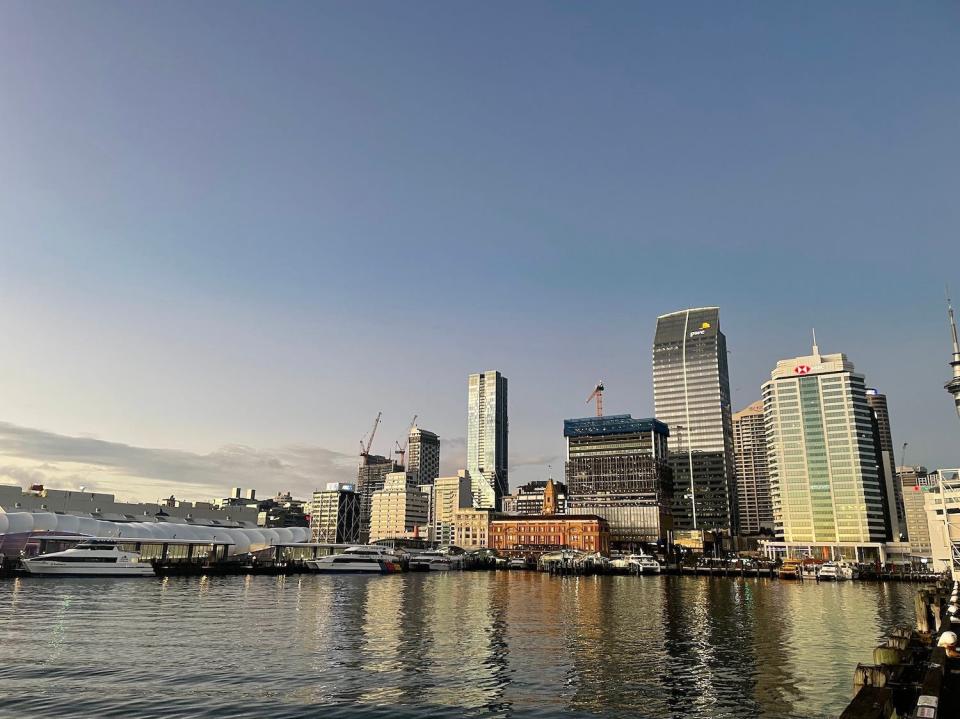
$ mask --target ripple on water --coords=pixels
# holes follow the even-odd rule
[[[911,623],[913,588],[907,585],[794,583],[698,577],[551,577],[533,572],[475,572],[364,577],[244,577],[123,580],[25,578],[0,582],[0,717],[306,717],[514,717],[589,716],[669,718],[836,717],[850,698],[853,670],[858,661],[868,661],[875,642],[894,626]]]

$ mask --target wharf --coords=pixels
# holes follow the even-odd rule
[[[935,586],[918,591],[915,602],[916,624],[913,628],[906,627],[894,630],[886,642],[874,650],[874,665],[858,665],[854,675],[855,696],[839,719],[894,719],[898,717],[916,719],[944,719],[960,716],[960,657],[950,657],[944,647],[937,646],[941,634],[948,631],[960,631],[960,623],[951,621],[950,606],[956,606],[958,583],[942,579]]]

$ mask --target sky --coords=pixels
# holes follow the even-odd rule
[[[355,477],[360,440],[383,411],[373,451],[387,453],[412,420],[441,435],[444,473],[464,465],[468,373],[498,368],[509,380],[511,485],[563,472],[562,419],[591,414],[585,400],[598,380],[606,382],[605,412],[652,416],[651,347],[657,315],[683,308],[718,304],[728,344],[734,411],[754,402],[777,360],[809,353],[813,326],[822,352],[844,352],[889,401],[895,448],[908,441],[907,464],[960,466],[960,424],[942,384],[950,377],[945,285],[960,289],[960,134],[960,5],[951,2],[739,3],[507,2],[7,2],[0,4],[0,483],[111,490],[123,498],[210,498],[234,486],[299,493]]]

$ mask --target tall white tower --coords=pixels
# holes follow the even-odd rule
[[[944,385],[945,389],[953,396],[958,417],[960,417],[960,342],[958,342],[958,333],[957,326],[951,302],[948,296],[948,315],[952,336],[952,358],[949,364],[952,368],[953,372],[953,378]]]

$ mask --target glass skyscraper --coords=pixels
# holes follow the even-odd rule
[[[474,507],[500,509],[502,496],[509,494],[508,469],[507,379],[497,371],[469,374],[468,384],[467,470],[470,476]]]
[[[815,345],[812,355],[779,361],[762,391],[768,443],[768,453],[775,531],[785,542],[826,544],[883,542],[886,534],[886,524],[864,376],[854,372],[854,365],[842,354],[821,355]]]
[[[658,317],[653,349],[653,380],[656,418],[670,426],[669,448],[674,488],[673,523],[676,530],[720,530],[732,533],[737,532],[737,506],[733,448],[732,418],[725,335],[720,331],[719,307],[707,307],[679,311]]]

